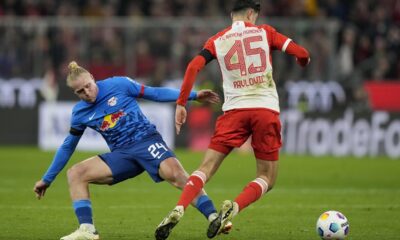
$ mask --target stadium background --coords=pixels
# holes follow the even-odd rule
[[[311,53],[312,63],[304,70],[297,66],[293,59],[279,52],[273,53],[274,75],[280,96],[285,144],[283,151],[282,175],[275,194],[263,201],[267,207],[250,209],[239,222],[243,230],[234,233],[230,239],[252,239],[244,226],[252,215],[252,228],[276,239],[314,239],[313,223],[321,212],[335,207],[346,212],[355,227],[350,239],[398,239],[399,224],[389,220],[394,216],[399,218],[400,182],[400,96],[400,0],[326,0],[262,0],[262,11],[258,23],[268,23],[306,47]],[[27,233],[33,232],[40,237],[27,239],[51,239],[70,231],[63,224],[75,224],[70,212],[64,176],[60,176],[54,188],[56,198],[45,203],[31,203],[30,187],[42,174],[52,158],[52,149],[59,144],[68,128],[71,101],[77,100],[65,85],[66,67],[70,60],[75,60],[92,72],[96,80],[115,75],[126,75],[148,85],[179,87],[187,63],[201,48],[206,39],[230,24],[229,11],[232,0],[153,0],[117,1],[85,0],[63,1],[41,0],[5,0],[0,2],[0,160],[2,179],[0,187],[0,210],[1,214],[0,239],[26,239]],[[151,105],[142,104],[150,113],[162,111],[166,113],[151,116],[165,131],[170,143],[178,148],[178,156],[190,172],[195,168],[212,132],[214,119],[220,112],[220,106],[191,105],[188,121],[182,135],[175,137],[173,131],[173,104]],[[219,201],[228,193],[235,194],[250,179],[253,170],[245,160],[252,157],[245,146],[242,153],[234,153],[226,171],[217,176],[209,191]],[[164,206],[154,199],[157,212],[142,208],[134,210],[148,216],[141,231],[133,230],[120,233],[119,240],[136,234],[142,239],[151,239],[153,227],[175,201],[177,193],[151,184],[146,178],[142,178],[114,188],[136,196],[132,188],[153,188],[169,197]],[[216,60],[199,75],[196,88],[213,88],[221,93],[220,75]],[[42,225],[48,217],[60,218],[59,213],[69,219],[61,224],[53,223],[43,233],[39,227],[20,227],[38,221],[27,213],[36,215],[45,209],[49,214],[38,218]],[[97,204],[102,207],[110,206],[114,210],[111,199],[116,195],[128,205],[132,201],[114,191],[102,194],[103,188],[94,188],[95,196],[103,196],[108,200]],[[236,171],[248,168],[248,180],[232,182],[231,188],[222,185]],[[255,214],[260,211],[272,216],[276,223],[258,220],[271,226],[270,230],[260,230]],[[73,155],[72,163],[94,154],[83,151]],[[80,149],[96,151],[97,143]],[[286,227],[277,221],[280,217],[287,222]],[[178,235],[178,239],[192,239],[186,235]],[[99,222],[106,226],[108,220],[99,218]],[[186,222],[186,229],[198,229]],[[99,211],[98,216],[108,217],[105,212]],[[8,227],[4,223],[9,221],[16,229]],[[306,227],[298,224],[302,222],[311,223]],[[151,201],[134,198],[151,205]],[[11,213],[12,219],[2,218]],[[116,237],[109,233],[107,240]],[[117,212],[111,219],[119,219]],[[283,211],[288,211],[287,216],[281,216]],[[130,223],[127,216],[122,221]],[[12,205],[10,213],[6,208]],[[303,187],[296,191],[299,184]]]

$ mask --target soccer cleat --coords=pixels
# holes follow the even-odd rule
[[[222,234],[229,234],[229,233],[233,227],[233,225],[231,221],[228,221],[227,223],[221,231]],[[209,218],[209,223],[210,223],[218,217],[218,214],[217,213],[213,213],[209,216],[208,220]]]
[[[220,211],[217,218],[212,221],[209,225],[207,232],[207,236],[208,238],[212,238],[216,236],[217,234],[224,233],[224,229],[228,229],[227,233],[232,228],[232,224],[230,222],[233,216],[234,207],[233,206],[233,202],[229,200],[225,200],[223,203]],[[230,224],[230,229],[229,226],[229,222]]]
[[[183,206],[176,206],[163,220],[158,226],[155,232],[155,234],[156,240],[163,240],[167,239],[172,230],[183,216],[184,212]]]
[[[224,227],[222,228],[220,233],[223,234],[229,234],[230,230],[231,231],[233,227],[233,225],[231,221],[228,221]]]
[[[98,232],[91,232],[87,227],[83,226],[82,226],[69,235],[63,237],[59,240],[99,240],[100,238]]]

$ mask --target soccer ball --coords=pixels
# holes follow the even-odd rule
[[[327,211],[322,214],[321,215],[318,219],[317,221],[316,228],[317,234],[322,238],[320,239],[329,240],[343,240],[348,235],[349,231],[349,224],[347,218],[341,213],[337,211],[331,210],[332,211]]]

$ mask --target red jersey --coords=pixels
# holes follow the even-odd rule
[[[305,62],[305,57],[308,61],[308,52],[303,48],[292,42],[291,39],[279,33],[269,25],[262,25],[258,26],[247,22],[240,21],[236,21],[231,26],[216,34],[207,41],[201,54],[197,57],[189,64],[182,87],[180,97],[176,103],[180,104],[184,106],[187,92],[190,91],[197,73],[206,63],[212,59],[217,59],[221,70],[223,81],[224,98],[223,111],[245,108],[267,108],[279,112],[279,100],[275,83],[273,79],[272,58],[270,53],[274,50],[280,50],[284,52],[291,50],[287,53],[294,55],[300,59],[300,65]]]

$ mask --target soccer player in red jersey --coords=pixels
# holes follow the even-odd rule
[[[279,117],[279,100],[272,72],[272,61],[271,52],[276,49],[295,57],[298,64],[303,67],[309,63],[310,59],[308,51],[286,36],[278,32],[272,27],[268,25],[255,25],[260,9],[260,0],[236,0],[231,15],[233,21],[232,25],[213,36],[206,42],[202,51],[188,65],[177,103],[175,121],[178,135],[181,127],[185,122],[187,113],[185,108],[186,100],[192,88],[198,72],[208,63],[217,58],[222,73],[224,94],[223,115],[218,118],[214,135],[201,165],[190,177],[174,210],[170,212],[156,230],[156,239],[166,239],[172,229],[179,221],[188,205],[199,193],[205,184],[215,173],[225,158],[234,147],[240,147],[252,135],[252,146],[256,160],[256,178],[245,186],[243,190],[233,201],[227,200],[223,202],[219,215],[209,226],[207,235],[210,239],[222,232],[231,219],[250,204],[256,201],[273,187],[277,176],[279,152],[281,145],[281,125]]]

